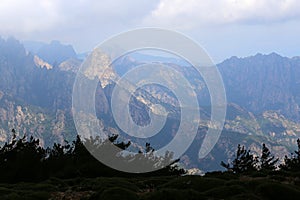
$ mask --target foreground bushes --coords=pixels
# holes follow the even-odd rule
[[[298,199],[300,194],[300,186],[295,183],[296,178],[291,179],[287,178],[281,182],[270,177],[257,177],[257,178],[242,176],[227,180],[214,177],[186,176],[182,177],[170,176],[168,177],[146,177],[127,178],[117,177],[111,178],[107,177],[91,178],[84,178],[62,179],[53,178],[37,183],[30,183],[0,184],[0,199],[85,199],[89,200],[106,199],[110,199],[163,200],[179,200],[183,199],[187,200],[210,199],[261,199]],[[184,187],[179,187],[181,185]]]
[[[11,142],[5,144],[0,149],[0,182],[38,181],[44,180],[50,177],[66,178],[83,177],[91,177],[104,176],[108,177],[119,176],[139,176],[136,174],[130,174],[121,172],[113,169],[101,163],[92,156],[91,155],[79,137],[74,141],[71,144],[67,143],[64,145],[56,144],[51,148],[46,149],[40,146],[39,145],[39,140],[32,137],[28,138],[25,136],[18,139],[14,133]],[[180,169],[173,165],[170,165],[152,173],[144,174],[142,176],[165,175],[179,175],[184,173],[184,169]],[[126,149],[131,143],[116,142],[118,136],[112,136],[102,144],[115,145],[119,147],[120,151]],[[141,159],[149,160],[151,164],[155,164],[157,158],[148,156],[154,154],[141,152],[135,156]],[[98,142],[96,146],[95,140],[89,140],[89,145],[95,145],[95,149],[100,151]],[[172,159],[171,155],[167,153],[165,159]],[[173,164],[179,160],[175,160],[171,162]],[[134,159],[135,157],[130,157],[130,159]],[[123,159],[126,161],[126,157]]]

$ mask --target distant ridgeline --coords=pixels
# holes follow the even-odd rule
[[[171,63],[174,59],[147,55],[139,56],[126,55],[113,63],[113,69],[107,77],[114,76],[120,76],[136,66],[142,64],[144,59],[147,64],[152,59],[156,62],[162,62],[180,71],[193,85],[198,96],[200,107],[201,121],[196,139],[188,150],[180,159],[181,164],[188,168],[199,168],[204,171],[221,169],[220,160],[229,161],[233,156],[238,144],[245,145],[258,155],[261,150],[261,144],[265,143],[276,156],[282,158],[296,148],[296,141],[300,136],[300,96],[299,89],[300,57],[288,58],[273,53],[268,55],[258,54],[254,56],[243,58],[232,57],[219,64],[218,67],[223,78],[228,100],[227,118],[222,135],[212,152],[202,160],[198,160],[198,152],[209,125],[210,113],[210,103],[209,94],[204,81],[198,77],[193,68],[187,66],[186,62],[176,61],[176,63]],[[12,139],[11,129],[15,129],[21,138],[25,133],[39,139],[39,143],[45,147],[50,147],[55,143],[64,143],[65,140],[72,141],[76,139],[76,132],[71,113],[72,97],[72,90],[77,70],[82,62],[76,54],[72,46],[62,44],[57,41],[46,44],[38,42],[24,42],[25,46],[14,38],[0,39],[0,141],[3,143]],[[101,79],[95,95],[96,101],[96,111],[99,119],[109,134],[118,134],[123,141],[132,141],[132,150],[135,151],[144,146],[146,142],[150,142],[154,149],[158,149],[171,141],[178,128],[180,117],[180,112],[178,100],[170,90],[157,85],[147,86],[146,90],[151,92],[138,91],[136,95],[146,95],[152,101],[163,105],[170,114],[166,124],[160,134],[148,140],[142,140],[127,136],[116,125],[111,114],[110,101],[113,87],[115,83],[105,78]],[[140,125],[146,125],[149,121],[148,109],[143,100],[139,98],[132,98],[130,104],[133,121]]]

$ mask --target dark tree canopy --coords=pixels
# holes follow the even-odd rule
[[[222,161],[220,165],[224,167],[228,170],[233,172],[234,173],[247,173],[251,172],[256,171],[257,159],[257,158],[252,155],[249,150],[246,149],[245,146],[241,146],[239,143],[237,150],[235,159],[233,160],[231,164],[227,163],[227,164]]]
[[[280,165],[280,169],[282,170],[289,171],[300,171],[300,139],[297,139],[297,150],[292,153],[291,154],[289,158],[287,155],[286,155],[284,159],[284,163]]]
[[[262,149],[262,153],[260,159],[260,164],[259,169],[265,171],[271,171],[276,169],[276,165],[279,159],[277,157],[277,159],[272,155],[271,154],[270,150],[268,149],[264,143],[263,142]]]
[[[131,143],[117,142],[118,135],[113,135],[101,143],[100,144],[98,139],[91,139],[84,141],[88,144],[84,144],[79,135],[76,140],[71,143],[65,142],[65,144],[54,144],[52,148],[45,149],[39,145],[39,140],[32,137],[24,136],[20,138],[17,138],[15,130],[12,130],[13,136],[10,142],[6,142],[0,149],[0,182],[36,181],[44,180],[50,177],[66,178],[83,177],[89,177],[106,176],[110,177],[115,176],[137,176],[170,175],[179,175],[185,173],[185,171],[174,164],[180,160],[178,159],[173,160],[173,154],[167,152],[163,160],[170,163],[167,167],[162,168],[156,171],[145,174],[129,174],[115,170],[103,164],[93,157],[86,148],[86,145],[91,145],[96,150],[100,151],[103,146],[108,145],[116,145],[119,152],[128,148]],[[141,152],[135,155],[137,159],[144,159],[144,161],[153,165],[159,160],[160,162],[162,158],[156,158],[153,153],[154,149],[147,143],[145,147],[145,152]],[[126,156],[124,160],[128,159]]]

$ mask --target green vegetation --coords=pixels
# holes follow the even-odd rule
[[[232,162],[227,164],[221,161],[221,165],[228,170],[228,172],[235,174],[259,175],[268,175],[276,173],[294,174],[299,175],[300,173],[300,139],[297,140],[298,150],[291,153],[290,158],[286,155],[282,164],[278,164],[279,158],[275,158],[265,144],[262,144],[261,156],[259,157],[255,156],[248,150],[243,146],[239,145],[237,149],[236,156]]]
[[[284,160],[284,164],[280,165],[280,168],[283,170],[293,172],[300,172],[300,139],[297,139],[297,144],[298,148],[296,152],[295,150],[293,154],[292,152],[290,157],[286,156],[285,156]]]
[[[146,177],[135,177],[131,178],[121,177],[76,178],[68,179],[62,179],[52,178],[36,183],[22,182],[11,184],[0,184],[0,198],[3,199],[93,199],[132,199],[148,200],[153,199],[157,200],[174,199],[229,199],[298,199],[300,192],[300,182],[297,177],[286,177],[281,180],[276,180],[276,176],[280,178],[281,174],[265,177],[236,176],[232,179],[227,177],[227,172],[217,172],[219,173],[210,174],[203,176],[186,176],[178,177],[174,176]]]
[[[252,172],[256,170],[257,158],[250,154],[250,150],[246,150],[244,146],[240,147],[242,146],[238,145],[237,153],[236,154],[236,158],[232,161],[232,165],[231,167],[229,163],[227,164],[225,164],[222,160],[221,165],[221,166],[225,167],[228,170],[233,172],[234,173],[247,173]]]
[[[298,150],[289,156],[285,156],[285,162],[278,165],[278,159],[274,158],[268,148],[263,143],[261,156],[256,157],[243,146],[238,145],[236,156],[231,163],[221,163],[228,170],[223,172],[219,171],[209,172],[202,176],[190,176],[184,175],[184,170],[170,165],[165,168],[152,173],[140,174],[132,174],[116,171],[100,163],[89,154],[79,137],[74,142],[63,145],[56,144],[51,148],[45,149],[39,146],[38,139],[24,137],[18,138],[14,135],[11,141],[0,148],[0,199],[108,199],[128,199],[133,200],[138,199],[143,200],[156,199],[160,200],[171,199],[267,199],[298,199],[300,192],[300,140],[298,140]],[[129,148],[130,143],[118,142],[116,135],[109,137],[109,141],[104,141],[105,144],[115,145],[123,149]],[[145,147],[145,152],[141,152],[137,155],[146,159],[155,150],[147,143]],[[95,144],[95,140],[89,140],[89,144]],[[179,160],[174,160],[173,164]]]
[[[158,167],[159,170],[143,174],[133,174],[117,171],[103,164],[93,157],[86,148],[88,145],[89,150],[103,153],[106,148],[110,146],[117,146],[115,154],[117,154],[129,147],[131,143],[117,142],[118,135],[111,135],[108,139],[103,141],[98,138],[85,140],[84,144],[79,137],[71,143],[66,142],[64,145],[58,144],[54,144],[52,148],[44,148],[39,145],[39,140],[32,137],[26,137],[25,135],[21,138],[17,138],[14,128],[12,131],[13,136],[11,142],[7,143],[7,141],[0,149],[0,182],[4,182],[11,183],[23,181],[34,181],[36,182],[45,180],[51,177],[61,178],[88,177],[96,177],[100,176],[111,177],[153,176],[168,175],[179,175],[186,172],[175,164],[180,160],[177,159],[173,160],[172,153],[166,153],[164,157],[158,157],[153,154],[154,149],[147,143],[145,148],[145,152],[140,151],[139,153],[133,155],[123,156],[125,157],[119,156],[117,160],[119,164],[126,164],[129,166],[136,164],[135,160],[142,161],[152,167]],[[115,159],[113,155],[111,159]],[[167,167],[159,167],[162,165]],[[164,163],[170,163],[167,165]]]

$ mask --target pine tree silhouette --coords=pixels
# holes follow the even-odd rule
[[[276,160],[275,158],[271,153],[269,149],[268,149],[264,143],[262,145],[262,153],[260,159],[260,164],[259,169],[263,171],[272,171],[276,169],[276,163],[277,163],[279,159],[277,158]]]
[[[221,166],[227,169],[227,170],[237,174],[243,173],[247,173],[255,171],[257,171],[257,158],[250,154],[250,150],[247,150],[243,145],[242,147],[239,143],[237,150],[235,159],[233,160],[231,164],[227,163],[227,164],[222,161],[221,164]]]
[[[291,154],[289,158],[286,154],[284,160],[284,163],[279,166],[281,170],[288,171],[293,171],[291,172],[300,171],[300,139],[297,139],[297,150],[292,153]]]
[[[83,177],[91,177],[104,176],[108,177],[119,176],[131,177],[134,175],[115,170],[103,164],[91,155],[90,151],[99,151],[99,153],[106,153],[105,148],[108,147],[115,146],[114,151],[109,159],[114,159],[114,155],[128,148],[132,144],[129,142],[117,142],[118,135],[112,135],[105,140],[101,140],[98,138],[91,138],[83,142],[79,136],[71,144],[65,141],[65,144],[54,144],[52,148],[43,149],[39,144],[39,140],[25,135],[19,139],[14,128],[12,131],[13,135],[11,141],[4,144],[0,149],[0,182],[36,181],[44,180],[50,177],[66,178]],[[136,176],[144,176],[179,175],[186,172],[175,165],[180,159],[173,160],[173,154],[168,152],[167,151],[164,157],[158,157],[154,156],[154,150],[150,144],[146,144],[145,152],[123,157],[119,161],[120,164],[128,164],[133,167],[136,163],[136,161],[141,161],[143,163],[152,167],[156,165],[158,170],[154,172],[146,174],[133,174]],[[163,168],[159,168],[159,165],[167,166]],[[89,150],[86,149],[88,145]]]

